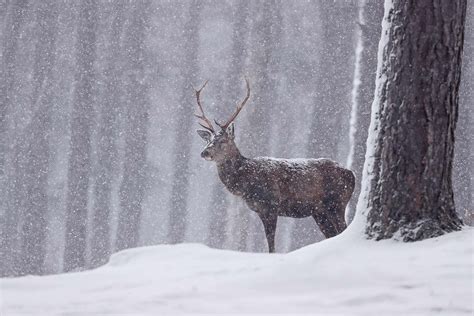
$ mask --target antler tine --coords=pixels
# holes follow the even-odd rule
[[[239,113],[245,105],[248,100],[250,97],[250,85],[249,81],[247,77],[245,77],[247,92],[246,96],[242,102],[238,105],[235,111],[231,117],[229,118],[225,124],[219,124],[216,120],[216,124],[224,130],[233,122],[238,115]]]
[[[198,107],[201,113],[202,114],[194,114],[197,118],[201,119],[206,125],[205,125],[200,122],[198,124],[204,128],[212,132],[212,133],[216,133],[211,122],[205,115],[201,102],[200,97],[201,92],[207,84],[209,80],[207,80],[199,90],[194,89],[194,90],[196,97]]]

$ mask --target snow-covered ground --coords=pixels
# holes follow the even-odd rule
[[[1,315],[151,315],[216,314],[251,315],[263,313],[293,315],[299,313],[320,315],[473,315],[473,228],[434,239],[408,244],[391,240],[378,242],[364,240],[360,235],[349,232],[288,254],[253,254],[211,249],[199,244],[168,245],[138,248],[115,254],[109,264],[93,271],[41,277],[31,276],[13,279],[1,279]]]

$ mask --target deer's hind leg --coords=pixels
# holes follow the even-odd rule
[[[340,195],[337,194],[332,190],[322,201],[325,214],[325,221],[330,222],[333,229],[334,229],[335,233],[332,237],[340,233],[346,229],[345,216],[344,217],[345,211],[345,206],[341,203],[340,199]]]
[[[334,225],[332,220],[328,217],[326,213],[322,213],[318,214],[314,214],[313,217],[315,220],[322,233],[323,233],[326,238],[330,238],[335,236],[339,233],[338,232]]]
[[[327,214],[335,229],[337,233],[338,234],[344,231],[347,227],[344,214],[345,214],[345,208],[341,203],[335,202],[334,203],[330,203],[326,208],[327,210]]]
[[[258,213],[264,227],[266,237],[268,245],[269,253],[274,253],[275,251],[275,236],[277,221],[278,216],[276,214]]]

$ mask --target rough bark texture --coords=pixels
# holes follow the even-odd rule
[[[125,150],[123,178],[119,191],[120,211],[118,222],[116,245],[116,250],[120,250],[138,246],[142,213],[142,206],[146,192],[147,168],[146,160],[147,156],[147,135],[149,118],[148,113],[150,105],[149,96],[149,85],[146,78],[147,53],[145,43],[149,22],[149,1],[142,1],[130,7],[130,20],[125,35],[124,51],[126,52],[126,62],[128,66],[125,72],[125,103],[127,114],[127,119],[125,131]]]
[[[75,91],[71,122],[71,149],[68,169],[66,235],[64,261],[64,271],[71,271],[85,266],[86,244],[86,232],[91,153],[91,131],[93,120],[93,104],[94,100],[93,93],[93,85],[95,78],[94,62],[96,57],[97,4],[95,0],[87,0],[80,4],[79,22],[76,46],[77,69],[75,81]]]
[[[374,1],[360,0],[359,15],[359,22],[358,20],[360,38],[358,40],[362,50],[359,54],[358,66],[359,78],[358,86],[353,97],[353,110],[351,115],[355,115],[355,124],[352,137],[353,141],[352,148],[351,157],[349,157],[350,163],[347,167],[355,172],[356,180],[356,184],[353,196],[349,204],[347,217],[349,224],[354,217],[357,201],[360,191],[363,167],[365,159],[366,145],[370,120],[371,105],[373,101],[374,96],[377,61],[377,51],[381,30],[381,23],[383,16],[383,1]]]
[[[451,177],[454,145],[454,133],[456,125],[458,108],[458,89],[460,80],[466,0],[420,0],[404,1],[394,0],[393,5],[384,18],[389,21],[385,30],[389,40],[383,49],[378,90],[378,129],[375,141],[374,162],[368,196],[367,235],[378,240],[395,237],[408,241],[415,241],[440,235],[444,233],[460,229],[462,223],[455,210]]]

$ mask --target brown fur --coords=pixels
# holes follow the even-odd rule
[[[270,252],[274,252],[274,242],[276,226],[278,216],[297,218],[312,216],[326,237],[332,237],[342,232],[347,227],[344,218],[345,208],[350,199],[354,189],[355,179],[353,172],[328,159],[301,159],[247,158],[241,155],[234,141],[233,124],[226,131],[222,131],[216,134],[202,135],[205,131],[200,131],[200,135],[208,141],[208,145],[202,153],[202,157],[216,162],[220,179],[229,191],[233,194],[242,197],[251,210],[258,214],[263,223]]]

